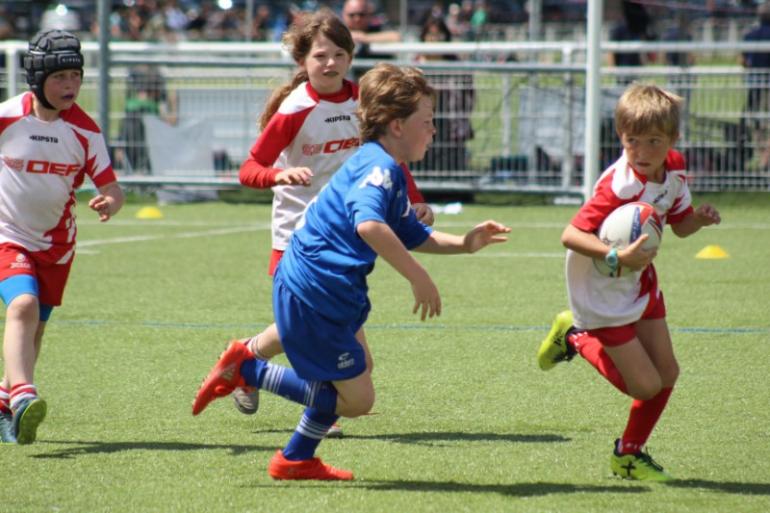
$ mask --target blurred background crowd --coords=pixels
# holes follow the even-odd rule
[[[402,42],[539,41],[575,44],[586,40],[587,0],[109,0],[110,41],[155,43],[279,41],[287,28],[308,13],[327,6],[339,14],[356,42],[354,80],[374,61],[395,57],[421,63],[437,90],[435,141],[425,159],[412,169],[419,178],[463,180],[491,177],[541,186],[571,185],[582,169],[580,133],[564,120],[564,112],[582,113],[582,98],[575,86],[581,73],[567,68],[582,57],[576,52],[542,51],[521,45],[522,50],[480,49],[468,44],[462,53],[418,46],[390,51],[378,43]],[[770,172],[770,52],[763,48],[740,48],[732,43],[770,41],[770,0],[604,0],[602,40],[616,42],[724,42],[723,51],[691,50],[699,45],[640,51],[635,45],[614,45],[602,53],[609,68],[603,98],[612,106],[616,90],[637,79],[658,79],[687,100],[682,131],[689,161],[694,163],[703,187],[722,187],[725,180],[704,181],[726,169],[735,172],[734,183],[745,187],[745,169]],[[158,139],[147,132],[148,118],[180,130],[205,118],[214,135],[209,136],[213,166],[198,158],[202,172],[236,170],[256,136],[256,108],[264,102],[271,71],[246,75],[240,69],[210,77],[211,68],[172,66],[154,61],[150,51],[111,68],[113,100],[107,129],[117,168],[128,174],[147,174],[174,168],[166,163],[153,165],[152,147],[145,142]],[[99,38],[98,0],[0,0],[0,39],[27,41],[39,30],[58,28],[76,33],[84,42]],[[602,164],[619,153],[610,108],[603,107],[601,126]],[[516,61],[523,66],[508,66],[500,73],[482,73],[474,66],[481,61],[498,63]],[[253,51],[241,45],[215,45],[217,51]],[[0,99],[4,97],[3,76],[6,54],[0,51]],[[563,64],[564,70],[549,70],[539,64]],[[188,162],[178,169],[192,170]],[[760,178],[770,183],[770,174]]]
[[[303,11],[313,11],[323,5],[342,13],[343,1],[294,0],[111,0],[111,39],[121,41],[145,41],[164,42],[189,41],[278,41],[286,27]],[[531,2],[525,0],[411,0],[405,3],[409,30],[403,35],[402,40],[417,40],[426,22],[438,18],[444,21],[454,41],[506,39],[506,31],[489,29],[495,27],[527,26]],[[97,34],[96,0],[3,0],[0,4],[0,39],[15,39],[26,40],[39,29],[62,28],[75,32],[84,39],[95,39]],[[678,12],[689,20],[702,19],[744,19],[749,23],[757,10],[758,0],[682,0],[675,2],[659,0],[639,0],[633,2],[655,18],[658,13],[665,14],[660,18],[671,19],[671,12]],[[586,17],[586,0],[540,0],[540,17],[544,24],[580,24]],[[376,0],[369,3],[371,27],[399,26],[400,0]],[[544,31],[545,39],[557,37],[559,32]],[[663,37],[663,28],[659,34],[647,33],[645,39]],[[612,5],[625,2],[605,0],[612,10],[620,12],[619,8],[612,9]],[[246,12],[247,8],[253,9],[249,16]]]

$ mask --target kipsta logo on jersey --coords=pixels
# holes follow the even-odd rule
[[[340,121],[350,121],[352,116],[343,114],[342,115],[338,115],[326,118],[324,123],[334,123]]]
[[[30,135],[30,139],[34,141],[51,143],[55,143],[58,144],[58,141],[59,142],[57,137],[41,135],[36,135],[32,134],[34,135]]]

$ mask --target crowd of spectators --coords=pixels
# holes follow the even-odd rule
[[[256,0],[255,11],[249,20],[245,13],[246,4],[245,0],[113,0],[109,21],[111,39],[117,41],[148,41],[153,42],[204,41],[278,41],[286,28],[299,11],[314,11],[319,5],[312,0],[301,3],[267,2]],[[0,18],[15,29],[11,35],[0,32],[7,39],[28,40],[38,29],[55,27],[65,29],[77,34],[84,40],[95,39],[98,35],[98,22],[95,2],[79,0],[54,0],[50,1],[28,0],[9,0],[0,7]],[[327,6],[335,2],[322,2]]]
[[[323,4],[342,14],[344,0],[255,0],[251,3],[244,0],[112,0],[110,23],[111,39],[123,41],[161,41],[170,42],[186,40],[229,41],[279,41],[285,29],[297,15],[304,11],[314,11]],[[3,0],[0,10],[0,38],[27,40],[39,29],[54,26],[72,31],[86,39],[94,39],[99,31],[94,0]],[[417,28],[416,37],[427,18],[442,18],[451,32],[454,41],[470,41],[484,39],[488,23],[527,23],[526,1],[522,0],[437,0],[433,2],[408,2],[409,24]],[[705,16],[718,17],[739,16],[752,17],[758,0],[714,0],[692,9],[688,17]],[[571,6],[571,13],[585,11],[585,2],[580,0],[559,1],[541,0],[543,17],[557,21],[563,18],[565,6]],[[384,12],[392,3],[381,0],[375,2],[371,20],[373,27],[387,23]],[[254,5],[252,16],[246,15],[246,5]],[[678,5],[700,5],[696,2],[679,2]],[[635,0],[629,3],[641,5],[649,3]]]
[[[322,5],[330,7],[344,16],[343,1],[318,2],[314,0],[288,3],[284,5],[255,2],[256,10],[250,21],[246,15],[243,1],[226,8],[231,4],[206,0],[129,0],[128,5],[118,5],[111,15],[111,36],[113,40],[142,41],[216,40],[221,41],[280,41],[282,34],[295,18],[305,12],[312,12]],[[446,13],[442,2],[436,2],[432,8],[421,16],[420,25],[430,16],[446,17],[452,27],[455,40],[468,40],[479,39],[489,18],[486,0],[461,0],[450,4]],[[371,33],[379,32],[386,36],[392,30],[385,30],[388,21],[381,8],[372,3],[360,2],[367,5],[366,21]],[[375,38],[368,42],[391,41],[386,37],[382,39]],[[91,26],[91,32],[95,33],[97,27]]]

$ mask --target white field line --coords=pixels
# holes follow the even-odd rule
[[[200,228],[210,226],[232,226],[234,223],[227,221],[173,221],[170,219],[150,219],[146,220],[129,218],[125,219],[114,218],[109,221],[110,226],[143,226],[147,228],[151,228],[163,226],[183,226],[196,227]],[[95,226],[105,224],[89,216],[86,220],[79,216],[77,220],[79,226]],[[254,223],[255,228],[270,228],[270,221],[261,223]]]
[[[76,249],[92,247],[113,244],[144,242],[172,238],[180,239],[234,234],[239,233],[257,231],[263,229],[260,225],[252,225],[250,226],[242,226],[201,231],[174,233],[176,234],[143,235],[120,237],[105,239],[98,239],[79,241],[77,243]]]
[[[152,220],[126,219],[114,218],[109,221],[109,225],[114,226],[142,226],[147,228],[175,226],[190,227],[219,227],[231,226],[232,222],[220,221],[215,222],[209,221],[169,220]],[[102,225],[103,223],[93,218],[83,219],[79,217],[77,221],[78,226],[91,226]],[[258,227],[270,228],[270,223],[259,223]]]
[[[561,259],[565,257],[565,252],[489,252],[480,252],[472,254],[465,254],[451,255],[457,257],[489,258],[559,258]]]
[[[81,254],[94,254],[94,251],[83,251],[84,248],[115,244],[146,242],[170,238],[179,239],[226,235],[271,229],[267,222],[254,225],[218,228],[209,230],[184,232],[174,234],[150,235],[141,235],[101,239],[86,240],[77,242],[77,248]],[[136,226],[141,225],[146,227],[159,226],[201,227],[206,226],[224,226],[220,223],[167,221],[157,221],[149,222],[137,220],[113,220],[112,223],[128,226]],[[498,257],[517,258],[564,258],[564,252],[486,252],[472,255],[476,257],[494,258]],[[731,229],[770,230],[770,224],[764,223],[734,223],[708,227],[717,230]],[[563,229],[564,223],[547,223],[510,223],[507,225],[513,229]],[[437,223],[437,228],[441,229],[445,227],[470,227],[475,223],[461,222],[441,222]],[[101,224],[93,221],[79,222],[80,225]]]
[[[497,221],[513,229],[563,229],[567,223],[545,222],[540,223],[536,222],[532,223],[507,223],[503,220],[499,219],[494,219]],[[482,222],[481,220],[476,222],[472,221],[461,222],[459,221],[445,221],[439,213],[440,220],[439,218],[433,227],[440,230],[447,227],[451,228],[455,227],[459,227],[468,229]]]
[[[202,227],[231,226],[225,222],[190,221],[154,220],[112,219],[109,224],[123,226],[143,226],[148,228],[173,226],[188,227]],[[497,220],[514,229],[563,229],[566,225],[566,221],[562,223],[556,222],[514,222],[506,223],[504,219]],[[770,230],[770,223],[723,223],[719,225],[707,227],[712,230],[733,230],[737,229],[760,230]],[[439,229],[446,227],[452,228],[456,227],[469,228],[482,221],[447,221],[445,216],[440,215],[435,227]],[[103,224],[97,220],[89,219],[85,220],[79,219],[78,226],[97,225]],[[260,225],[254,229],[269,229],[270,225],[266,223]]]
[[[563,229],[567,223],[546,222],[508,223],[503,219],[497,219],[495,220],[513,229]],[[770,223],[720,223],[722,224],[707,227],[708,230],[739,230],[737,229],[763,231],[770,230]],[[436,221],[435,228],[438,229],[459,227],[467,229],[483,221],[474,222],[474,221],[463,222],[457,221],[445,221],[442,217]]]

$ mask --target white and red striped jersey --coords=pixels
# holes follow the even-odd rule
[[[285,251],[292,234],[307,205],[313,200],[347,158],[351,156],[359,146],[359,123],[355,112],[357,107],[358,89],[355,84],[345,81],[341,92],[322,97],[306,82],[301,83],[285,98],[251,149],[249,158],[241,166],[239,177],[243,185],[260,188],[272,187],[274,194],[272,209],[272,248]],[[275,185],[275,175],[282,170],[290,167],[306,167],[314,171],[310,186],[294,185]]]
[[[98,188],[116,180],[104,140],[96,123],[77,105],[61,113],[58,119],[51,122],[44,121],[32,115],[33,93],[27,92],[0,103],[0,243],[16,244],[32,252],[40,252],[41,260],[51,264],[66,263],[73,257],[76,232],[75,217],[75,191],[83,182],[86,174]]]
[[[595,186],[592,198],[584,204],[571,221],[572,225],[583,231],[597,233],[604,219],[619,206],[634,201],[646,202],[653,206],[663,223],[676,224],[692,212],[691,197],[687,183],[684,158],[680,153],[670,150],[664,163],[665,177],[662,183],[649,182],[646,177],[633,169],[626,159],[625,153],[614,163],[603,172]],[[607,277],[597,271],[590,257],[568,250],[566,260],[566,277],[570,306],[573,313],[575,326],[582,329],[592,329],[630,324],[638,320],[647,306],[649,293],[659,294],[654,266],[638,272],[630,272],[619,277]]]

